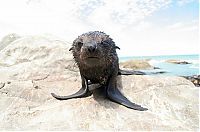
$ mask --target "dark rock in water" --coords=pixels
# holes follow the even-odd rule
[[[152,68],[155,69],[160,69],[162,68],[156,67]]]
[[[185,78],[191,81],[196,87],[200,87],[200,75],[194,75],[192,76],[182,76]]]
[[[168,60],[165,62],[176,64],[190,64],[192,63],[182,60]]]
[[[181,61],[183,62],[178,62],[175,64],[192,64],[186,61]]]
[[[156,72],[156,74],[163,74],[168,72],[165,71],[159,71],[161,72]]]
[[[165,71],[158,71],[154,72],[150,72],[149,75],[155,74],[153,75],[158,74],[163,74],[168,72]]]

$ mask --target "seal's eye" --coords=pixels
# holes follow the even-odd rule
[[[81,42],[77,42],[78,47],[82,47],[83,43]]]
[[[109,45],[106,41],[102,41],[101,44],[102,45],[105,47],[108,47]]]

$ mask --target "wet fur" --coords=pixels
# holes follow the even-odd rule
[[[76,39],[73,42],[72,48],[69,50],[73,52],[74,59],[77,64],[79,68],[82,80],[82,88],[76,93],[72,95],[68,96],[59,96],[52,93],[53,97],[58,98],[56,99],[62,100],[74,98],[86,97],[91,95],[91,93],[88,88],[88,82],[89,80],[91,84],[93,83],[97,83],[101,85],[105,88],[106,94],[109,99],[115,102],[125,106],[129,108],[142,111],[147,110],[147,109],[140,106],[131,102],[123,95],[121,93],[117,88],[116,85],[117,81],[116,78],[118,74],[132,75],[133,74],[142,74],[139,72],[132,72],[120,70],[119,67],[118,57],[116,51],[119,47],[115,45],[115,43],[108,35],[103,32],[95,31],[91,32],[85,33],[81,35]],[[88,48],[92,47],[93,52]]]

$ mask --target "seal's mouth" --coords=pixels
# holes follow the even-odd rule
[[[86,56],[84,63],[91,66],[94,66],[100,63],[101,62],[100,59],[101,61],[100,57],[94,56],[88,56],[87,58]]]
[[[95,56],[89,56],[91,57],[87,57],[87,59],[99,59],[99,57]]]
[[[100,60],[100,58],[95,56],[92,56],[88,57],[84,60],[89,61],[96,62]]]

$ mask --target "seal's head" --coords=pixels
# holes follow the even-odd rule
[[[74,58],[78,65],[85,64],[83,65],[89,66],[104,65],[110,61],[112,61],[113,56],[117,56],[116,53],[116,49],[118,49],[120,48],[116,46],[114,42],[109,36],[102,32],[96,31],[91,32],[85,33],[79,36],[73,42],[72,48],[69,49],[72,50]]]

